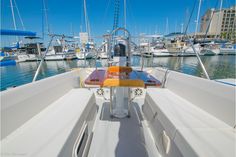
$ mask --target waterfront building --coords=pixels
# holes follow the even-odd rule
[[[209,24],[209,28],[208,33],[210,34],[214,34],[215,36],[216,37],[224,39],[228,39],[234,41],[235,41],[236,31],[235,32],[236,26],[236,17],[235,15],[236,5],[229,8],[225,8],[221,10],[212,9],[208,9],[201,19],[201,23],[200,32],[205,33],[207,30]]]

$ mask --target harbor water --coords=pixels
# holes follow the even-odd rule
[[[1,91],[13,87],[18,86],[32,82],[35,73],[39,62],[23,62],[21,63],[17,63],[16,65],[0,67],[1,71]],[[173,70],[200,77],[204,77],[204,75],[200,65],[196,57],[156,57],[154,58],[144,58],[143,62],[145,67],[164,67]],[[201,56],[202,61],[205,66],[208,73],[211,79],[236,78],[236,73],[235,75],[236,68],[236,64],[235,62],[236,56],[232,55],[227,55],[223,56]],[[62,73],[72,70],[73,68],[84,67],[85,61],[83,60],[71,60],[67,61],[45,61],[38,77],[38,80],[41,79]],[[107,66],[107,60],[98,60],[96,61],[92,59],[86,61],[86,68],[87,67],[95,67],[96,64],[98,67]],[[132,59],[132,66],[140,66],[142,62],[141,58],[135,55]]]

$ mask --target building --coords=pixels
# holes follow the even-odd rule
[[[233,6],[229,8],[225,8],[221,10],[209,9],[206,12],[202,17],[201,19],[201,23],[200,32],[205,33],[207,30],[209,34],[214,34],[216,38],[217,37],[221,37],[219,38],[234,40],[235,42],[236,30],[236,18],[235,14],[236,6]]]

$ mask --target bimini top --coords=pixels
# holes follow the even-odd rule
[[[15,30],[1,29],[0,31],[0,35],[4,35],[19,36],[36,36],[36,32],[26,31],[19,30]]]

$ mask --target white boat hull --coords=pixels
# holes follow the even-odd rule
[[[236,49],[232,48],[220,48],[220,52],[219,55],[236,55]]]
[[[38,55],[32,54],[18,54],[17,57],[16,62],[22,62],[31,61],[35,61],[40,60],[40,56],[39,58]]]
[[[79,52],[81,53],[76,53],[76,55],[77,59],[81,60],[86,59],[91,59],[96,57],[96,54],[93,52],[86,52],[84,55],[84,52]]]
[[[153,52],[153,56],[156,57],[165,57],[172,56],[168,51],[167,49],[156,49],[151,52]]]
[[[69,60],[76,59],[76,57],[75,53],[67,53],[69,54],[65,53],[58,53],[56,54],[48,54],[45,56],[45,60],[47,61],[60,60]]]
[[[107,59],[108,57],[107,53],[103,52],[99,54],[99,58],[103,59]]]
[[[46,55],[45,58],[46,61],[61,60],[65,60],[66,58],[64,54],[57,54],[53,55]]]

